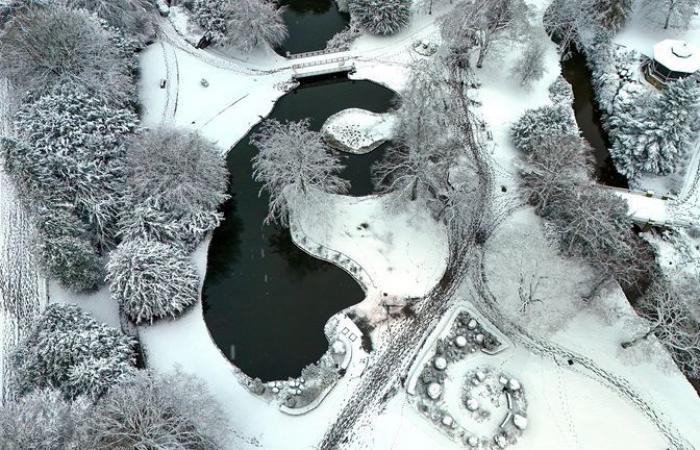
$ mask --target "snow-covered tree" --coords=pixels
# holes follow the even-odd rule
[[[110,33],[101,27],[97,19],[84,11],[76,11],[57,5],[47,7],[35,7],[23,9],[8,23],[0,36],[0,70],[14,85],[19,92],[30,91],[34,93],[45,93],[58,83],[67,83],[88,87],[92,95],[109,99],[122,104],[132,98],[132,82],[118,52],[112,45]]]
[[[127,239],[140,237],[183,246],[187,252],[192,251],[205,235],[217,227],[223,218],[218,208],[227,198],[228,171],[218,148],[198,134],[169,128],[155,128],[137,135],[130,141],[126,155],[128,206],[121,214],[120,225],[121,235]]]
[[[30,449],[53,450],[79,450],[89,448],[85,439],[79,429],[85,418],[89,403],[81,399],[72,402],[65,399],[59,391],[48,389],[41,389],[30,393],[16,400],[7,402],[0,406],[0,440],[3,450],[26,450]]]
[[[477,67],[482,67],[485,58],[495,43],[502,40],[511,40],[518,39],[529,26],[529,8],[523,0],[497,0],[469,1],[465,0],[457,4],[452,13],[447,15],[442,24],[442,34],[445,41],[453,53],[464,53],[463,60],[468,59],[472,51],[478,47]]]
[[[133,36],[138,36],[144,40],[154,34],[153,18],[152,15],[155,11],[155,2],[150,0],[112,0],[108,1],[100,0],[53,0],[57,3],[62,3],[73,9],[84,9],[94,13],[100,18],[105,20],[110,25],[116,27]]]
[[[620,98],[616,112],[608,120],[612,142],[611,154],[619,171],[629,178],[633,178],[640,173],[648,173],[660,175],[675,173],[683,163],[689,151],[695,144],[700,128],[700,90],[694,80],[683,80],[671,84],[659,95],[645,91],[636,92]]]
[[[186,310],[197,303],[199,295],[199,277],[186,254],[179,247],[141,239],[125,240],[111,253],[107,268],[107,279],[110,284],[110,291],[130,320],[136,324],[150,324],[159,319],[177,318]]]
[[[567,134],[578,136],[579,132],[571,111],[566,105],[557,105],[553,106],[546,106],[526,111],[524,115],[511,126],[511,138],[515,147],[522,152],[526,154],[533,153],[540,144],[541,140],[547,136]]]
[[[98,322],[75,305],[65,304],[50,304],[38,320],[30,333],[11,357],[14,382],[20,395],[39,389],[52,387],[60,390],[66,398],[75,398],[82,395],[87,395],[94,399],[100,397],[115,383],[122,380],[133,372],[136,361],[136,344],[134,340],[115,329]],[[90,375],[96,371],[99,372],[99,376]]]
[[[412,0],[349,0],[348,3],[351,16],[357,23],[359,27],[373,34],[382,35],[391,35],[403,29],[408,25],[410,18]]]
[[[22,143],[7,143],[2,147],[6,171],[14,178],[26,197],[25,202],[31,207],[36,204],[47,205],[65,203],[74,206],[76,213],[90,230],[99,249],[111,247],[115,241],[117,213],[121,209],[120,199],[124,181],[124,142],[137,125],[138,120],[135,114],[127,109],[112,106],[84,88],[69,84],[60,84],[41,97],[30,97],[15,116],[15,131]]]
[[[179,372],[169,375],[148,371],[140,371],[136,375],[112,388],[91,411],[83,424],[84,431],[93,439],[91,449],[98,450],[129,449],[206,450],[218,450],[227,446],[230,429],[222,410],[201,381],[193,377]]]
[[[520,57],[512,69],[513,76],[523,88],[527,89],[531,88],[532,84],[542,79],[545,73],[544,58],[545,50],[545,46],[541,39],[530,37]]]
[[[691,20],[700,4],[700,0],[639,0],[638,5],[645,17],[655,22],[663,25],[663,29],[674,28],[678,28],[687,29]]]
[[[287,225],[289,211],[294,202],[308,200],[319,191],[333,193],[346,193],[350,183],[337,175],[344,167],[339,154],[330,149],[324,142],[319,132],[310,130],[308,120],[282,123],[276,120],[266,120],[251,139],[251,143],[259,149],[259,153],[252,159],[254,180],[263,184],[262,189],[270,195],[269,212],[265,222],[276,222]]]
[[[587,142],[581,137],[569,134],[544,135],[531,153],[523,154],[524,163],[521,172],[521,182],[528,202],[539,211],[546,209],[551,196],[560,192],[560,183],[584,182],[591,175],[593,150]]]
[[[697,297],[700,290],[700,281],[682,274],[674,274],[674,276],[662,277],[655,279],[651,286],[636,306],[637,311],[644,320],[647,328],[645,332],[622,344],[623,348],[628,348],[643,342],[653,335],[664,345],[671,354],[678,367],[690,378],[700,378],[700,302]]]
[[[591,4],[592,9],[598,22],[605,28],[613,32],[617,32],[622,29],[627,22],[632,12],[634,4],[634,0],[594,0]]]
[[[221,45],[229,45],[240,49],[245,52],[249,52],[265,43],[273,47],[282,44],[287,37],[287,30],[281,15],[281,11],[273,1],[269,0],[195,0],[193,7],[193,12],[199,24],[213,41]]]

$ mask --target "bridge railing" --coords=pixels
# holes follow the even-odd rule
[[[289,59],[300,59],[310,57],[323,55],[343,52],[348,50],[344,48],[331,48],[322,50],[307,52],[291,54],[292,53],[287,52],[286,57]]]
[[[292,69],[296,70],[301,68],[319,66],[330,64],[337,62],[345,62],[351,60],[352,58],[348,56],[342,57],[333,58],[317,61],[296,64],[292,65]]]

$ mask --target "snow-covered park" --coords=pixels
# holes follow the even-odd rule
[[[700,90],[692,58],[700,56],[700,4],[695,0],[289,0],[151,0],[23,2],[0,3],[0,449],[286,450],[327,449],[700,449],[700,397],[691,382],[700,380],[700,149]],[[256,373],[256,363],[299,349],[308,354],[280,363],[280,380]],[[301,328],[328,341],[320,352],[297,333],[277,334],[271,327]],[[610,186],[599,176],[602,153],[626,187]],[[567,59],[584,58],[582,73],[567,73]],[[361,98],[378,84],[386,98]],[[349,284],[362,295],[348,303]],[[582,89],[591,89],[593,99],[581,99]],[[604,144],[589,139],[591,126]],[[356,183],[370,194],[354,195]]]

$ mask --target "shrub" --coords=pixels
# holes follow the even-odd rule
[[[540,144],[543,137],[548,135],[561,134],[567,134],[578,135],[578,127],[573,119],[571,110],[565,107],[559,106],[545,106],[535,109],[528,110],[511,128],[511,137],[514,144],[517,149],[524,153],[530,153]]]
[[[137,357],[135,341],[117,330],[97,322],[75,305],[59,304],[50,304],[36,323],[28,336],[11,356],[12,368],[14,372],[14,382],[20,395],[36,390],[50,387],[58,389],[67,398],[72,399],[85,394],[94,399],[99,398],[116,382],[125,378],[134,370]]]
[[[153,241],[137,239],[124,241],[111,255],[107,268],[107,276],[112,294],[128,317],[136,324],[152,323],[157,319],[176,318],[197,302],[199,294],[199,278],[185,253],[177,247]]]
[[[360,27],[373,34],[382,35],[391,35],[403,29],[408,25],[410,17],[411,0],[349,0],[349,7],[350,14]]]
[[[90,242],[80,237],[66,236],[52,236],[42,233],[36,233],[33,240],[33,253],[45,275],[49,278],[57,279],[63,286],[74,292],[87,292],[96,290],[103,282],[105,274],[103,261],[96,253]]]

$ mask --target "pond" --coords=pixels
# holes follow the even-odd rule
[[[562,73],[564,77],[572,86],[575,100],[573,105],[577,123],[584,137],[593,148],[596,166],[596,177],[599,182],[605,185],[624,188],[628,187],[627,179],[616,170],[609,152],[610,143],[607,134],[603,128],[601,118],[601,113],[596,102],[592,81],[592,75],[586,63],[585,55],[573,49],[570,58],[562,62]]]
[[[280,54],[284,55],[288,52],[292,54],[325,49],[328,40],[348,26],[350,15],[339,12],[335,0],[284,0],[279,4],[284,7],[283,18],[288,29],[289,37],[277,50]]]
[[[268,381],[297,376],[303,367],[317,360],[328,349],[323,326],[333,314],[361,301],[365,296],[358,284],[342,269],[307,255],[293,244],[288,229],[262,224],[268,210],[268,195],[257,196],[261,185],[252,180],[251,158],[258,150],[249,144],[248,134],[228,154],[227,161],[230,177],[229,193],[233,197],[224,206],[225,222],[215,231],[209,251],[208,268],[203,291],[204,317],[214,340],[224,354],[248,375]],[[299,88],[280,99],[269,117],[282,121],[308,119],[312,128],[318,131],[328,117],[344,109],[354,107],[377,112],[387,112],[394,100],[394,92],[373,83],[362,81],[351,81],[343,76],[306,81]],[[343,154],[347,165],[342,175],[352,183],[351,195],[366,195],[373,192],[370,176],[370,165],[381,157],[386,145],[366,155]]]

